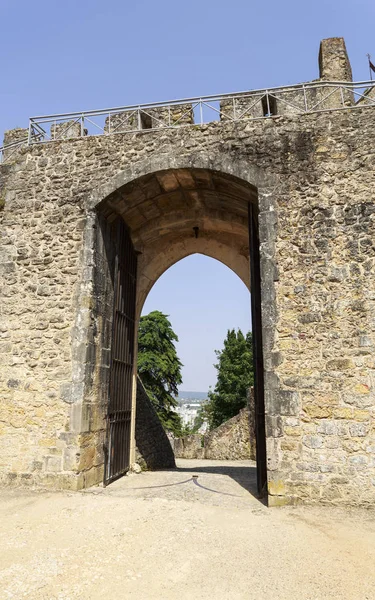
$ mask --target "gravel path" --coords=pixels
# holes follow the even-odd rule
[[[126,476],[105,489],[99,487],[80,493],[54,493],[42,491],[2,491],[0,495],[0,599],[61,600],[183,599],[268,600],[373,600],[375,596],[375,512],[324,508],[301,508],[267,509],[255,498],[255,468],[252,462],[193,461],[179,460],[177,470]]]

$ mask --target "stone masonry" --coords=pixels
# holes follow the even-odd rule
[[[254,432],[251,426],[251,418],[249,408],[244,408],[238,414],[208,433],[204,434],[196,434],[174,439],[173,444],[175,458],[222,460],[246,460],[250,459],[255,460],[255,443]]]
[[[312,502],[368,506],[375,502],[375,284],[374,241],[375,237],[374,152],[375,108],[364,103],[349,104],[346,109],[304,114],[274,114],[267,118],[216,122],[98,136],[73,137],[24,147],[0,168],[0,294],[0,476],[3,484],[40,484],[57,488],[79,489],[102,481],[111,339],[113,288],[107,253],[111,254],[107,225],[119,214],[126,222],[139,255],[137,315],[152,284],[167,268],[185,256],[198,251],[223,261],[249,285],[247,203],[257,204],[259,211],[265,403],[269,505]],[[335,39],[322,44],[320,63],[332,79],[341,80],[346,56],[343,40]],[[135,402],[133,409],[132,455],[135,459],[134,426]],[[199,238],[193,236],[193,226],[199,226]]]
[[[138,377],[137,382],[136,411],[135,436],[136,450],[136,462],[145,470],[153,470],[176,467],[171,443],[164,430],[154,408],[140,379]]]

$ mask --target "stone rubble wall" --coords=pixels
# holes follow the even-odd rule
[[[205,459],[204,440],[204,436],[201,434],[192,434],[178,438],[174,438],[172,441],[172,445],[175,457],[177,458],[194,459]]]
[[[170,441],[162,426],[155,410],[139,377],[137,383],[136,413],[135,440],[137,448],[136,453],[136,462],[145,470],[154,470],[168,468],[176,468],[174,455]]]
[[[224,460],[255,460],[255,437],[251,425],[251,416],[249,408],[244,408],[238,414],[210,432],[205,434],[195,434],[174,439],[173,443],[173,447],[176,458],[199,459]]]
[[[219,460],[230,460],[255,459],[255,452],[251,442],[255,439],[250,429],[250,412],[248,408],[244,408],[235,416],[204,436],[204,440],[205,458]]]

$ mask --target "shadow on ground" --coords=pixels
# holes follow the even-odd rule
[[[177,466],[175,471],[183,473],[198,474],[222,475],[230,477],[232,479],[259,501],[265,504],[264,499],[260,498],[257,489],[257,472],[255,466],[243,466],[242,464],[236,465],[231,464],[227,465],[213,465],[209,460],[207,466],[201,464],[193,467],[181,466],[182,460],[177,460]]]

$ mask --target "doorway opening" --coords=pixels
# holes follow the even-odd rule
[[[227,475],[256,496],[255,440],[254,423],[254,373],[249,289],[232,270],[215,259],[199,254],[192,254],[170,267],[153,286],[143,306],[139,332],[138,359],[138,374],[162,423],[169,436],[169,441],[157,433],[152,418],[149,427],[143,416],[144,395],[137,393],[136,424],[136,462],[152,470],[165,467],[163,460],[168,456],[167,445],[172,445],[178,470],[206,474],[215,487],[215,475]],[[168,393],[178,381],[178,395]],[[169,388],[165,394],[161,386]],[[220,488],[221,478],[215,488]]]
[[[122,186],[104,200],[98,207],[98,226],[97,262],[105,273],[101,278],[103,302],[98,302],[97,312],[102,324],[99,334],[101,345],[109,349],[109,369],[101,385],[109,391],[103,397],[107,407],[107,428],[105,448],[105,484],[110,482],[128,470],[135,452],[136,366],[136,334],[143,305],[152,286],[166,270],[183,258],[193,254],[201,254],[217,259],[235,272],[251,291],[251,305],[253,342],[255,422],[257,454],[257,477],[259,494],[265,493],[267,480],[265,443],[262,335],[257,190],[245,180],[219,171],[197,168],[181,168],[153,172],[139,177]]]

